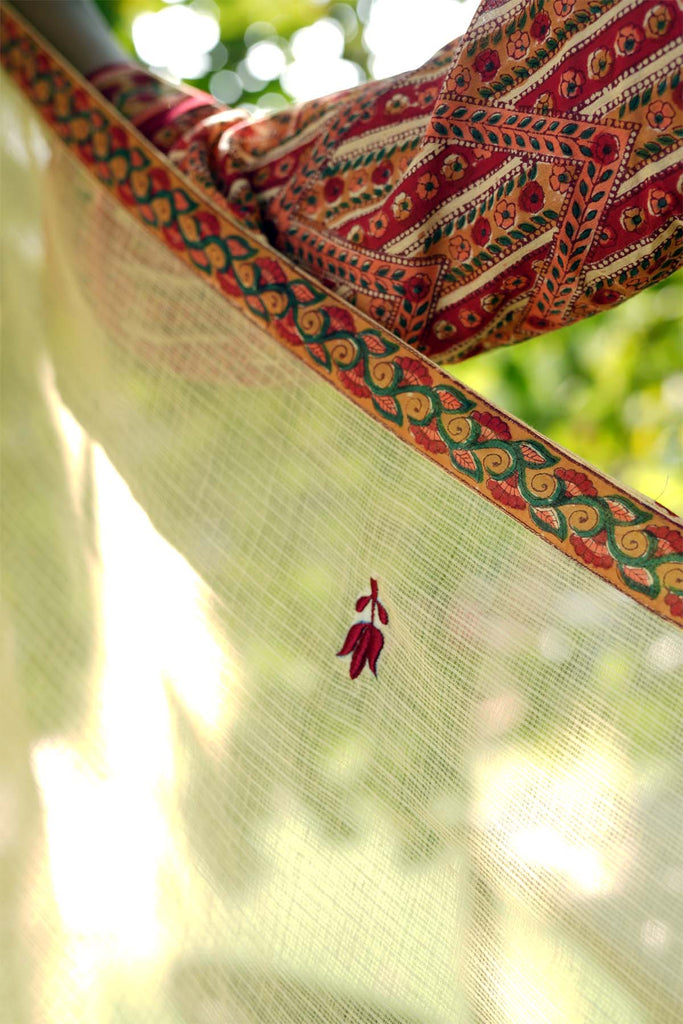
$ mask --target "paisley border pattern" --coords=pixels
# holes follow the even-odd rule
[[[558,549],[665,619],[683,621],[683,532],[680,521],[665,510],[630,493],[471,392],[415,350],[342,301],[249,232],[172,165],[4,3],[0,9],[1,63],[62,142],[136,219],[236,307],[372,417],[405,442]],[[361,256],[357,267],[349,266],[349,273],[364,274]]]

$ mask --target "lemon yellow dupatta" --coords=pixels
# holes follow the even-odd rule
[[[680,1019],[683,886],[681,733],[681,524],[664,510],[625,490],[471,392],[231,221],[5,7],[3,13],[4,425],[4,702],[1,722],[3,898],[0,1019],[15,1022],[339,1024],[673,1024]]]

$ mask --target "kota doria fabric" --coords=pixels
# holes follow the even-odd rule
[[[483,2],[464,38],[454,41],[418,70],[255,120],[231,111],[222,119],[217,101],[165,85],[139,68],[111,67],[92,76],[108,97],[184,169],[253,229],[261,229],[280,249],[396,334],[442,362],[548,331],[612,306],[680,267],[683,249],[681,153],[681,8],[672,0],[564,0],[503,3]]]
[[[13,1024],[224,1024],[675,1024],[683,1009],[682,686],[680,522],[609,480],[479,398],[285,259],[204,195],[7,14],[5,63],[35,107],[3,83],[3,372],[4,694],[0,723],[3,927],[0,933],[1,1019]],[[169,205],[189,245],[170,245]]]

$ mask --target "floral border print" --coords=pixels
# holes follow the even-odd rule
[[[409,445],[579,563],[664,618],[683,621],[683,534],[680,521],[661,507],[629,493],[473,393],[417,352],[343,301],[248,231],[180,172],[109,105],[101,95],[48,47],[4,2],[0,10],[2,34],[0,61],[45,121],[104,187],[168,248],[253,321],[367,413]]]

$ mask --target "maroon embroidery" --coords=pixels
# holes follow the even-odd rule
[[[337,656],[342,657],[352,654],[349,672],[351,680],[357,678],[366,664],[377,677],[377,662],[384,644],[384,638],[382,632],[374,623],[376,611],[380,622],[385,626],[388,622],[388,613],[378,598],[378,587],[376,579],[371,579],[371,594],[362,596],[356,601],[356,611],[361,612],[371,603],[371,621],[363,620],[356,623],[350,628],[343,645]]]

